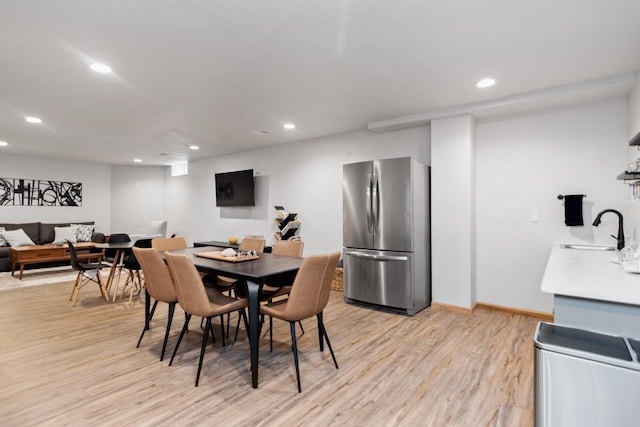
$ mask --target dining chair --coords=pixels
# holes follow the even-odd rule
[[[124,294],[125,294],[129,284],[131,284],[131,287],[129,297],[129,304],[131,304],[135,290],[142,291],[144,288],[144,276],[141,272],[141,267],[133,251],[125,260],[123,267],[127,272],[127,278],[123,286],[121,293],[121,299],[124,298]],[[142,248],[151,248],[151,239],[139,239],[134,242],[133,247]]]
[[[147,230],[148,235],[153,236],[158,236],[164,238],[166,237],[167,225],[167,221],[163,221],[162,220],[158,221],[151,221],[148,231]]]
[[[271,299],[281,295],[285,295],[289,294],[296,274],[286,274],[277,276],[267,281],[262,290],[261,299]],[[303,257],[304,242],[299,240],[280,240],[273,245],[271,254],[298,257]]]
[[[328,254],[307,256],[303,261],[297,274],[288,299],[274,302],[260,306],[260,313],[289,322],[293,349],[298,391],[301,392],[301,387],[295,326],[296,322],[313,316],[317,317],[320,351],[324,350],[324,341],[326,341],[335,365],[338,370],[338,365],[323,322],[323,311],[329,300],[331,282],[340,256],[340,251]]]
[[[221,276],[214,274],[207,274],[201,279],[206,287],[210,287],[218,290],[222,292],[227,292],[230,297],[233,290],[235,293],[236,285],[239,283],[237,279]],[[260,254],[264,251],[265,239],[251,238],[244,237],[238,247],[238,251],[254,251]],[[228,334],[230,321],[230,313],[227,316],[227,338]],[[240,321],[240,318],[238,318],[238,325]]]
[[[173,317],[178,299],[173,279],[167,265],[159,252],[152,248],[146,248],[134,247],[133,252],[142,269],[145,280],[145,288],[147,293],[155,300],[153,306],[149,312],[139,339],[136,348],[138,348],[146,331],[148,323],[150,324],[159,301],[164,302],[168,304],[168,315],[166,328],[160,358],[161,362],[163,360],[167,344]]]
[[[166,251],[187,249],[188,247],[186,240],[182,237],[172,237],[168,238],[156,238],[152,239],[152,248],[158,251]]]
[[[123,243],[130,242],[131,240],[129,235],[125,233],[116,233],[109,235],[108,243]],[[108,262],[117,262],[115,258],[118,252],[118,249],[106,249],[104,253],[104,259]]]
[[[274,298],[282,296],[288,296],[291,290],[291,286],[295,280],[296,272],[283,274],[270,278],[263,287],[260,296],[260,302],[272,302]],[[299,240],[280,240],[273,245],[271,254],[298,257],[303,257],[304,242]],[[269,316],[270,350],[272,351],[273,318]],[[246,291],[242,286],[238,286],[235,290],[237,297],[246,297]],[[298,323],[303,334],[304,334],[304,329],[300,320]]]
[[[109,266],[103,263],[83,263],[79,262],[76,250],[72,242],[66,240],[69,249],[70,261],[72,268],[78,272],[72,290],[69,300],[72,301],[72,307],[76,305],[77,299],[81,288],[91,282],[98,284],[102,295],[108,302],[109,300],[106,288],[99,271],[103,268],[108,268]]]
[[[215,288],[223,292],[231,291],[235,287],[237,283],[236,279],[226,277],[213,274],[208,274],[203,277],[203,281],[206,286]],[[260,254],[264,251],[265,239],[249,238],[244,238],[238,246],[238,251],[254,251]]]
[[[233,311],[238,311],[244,320],[246,329],[248,330],[245,309],[247,305],[247,299],[238,299],[230,297],[213,288],[205,288],[197,270],[191,259],[184,255],[174,254],[167,252],[165,257],[174,280],[179,305],[186,311],[187,317],[177,342],[169,365],[172,365],[175,356],[188,325],[190,318],[194,315],[206,318],[206,323],[203,335],[195,386],[198,385],[209,333],[214,338],[211,320],[215,316],[220,316]],[[224,346],[224,326],[222,322],[222,342]]]

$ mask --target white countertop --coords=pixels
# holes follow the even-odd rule
[[[561,295],[636,305],[640,305],[640,274],[624,272],[622,265],[612,262],[611,259],[617,257],[617,252],[609,251],[598,251],[563,248],[561,244],[554,244],[546,268],[541,284],[541,291]]]

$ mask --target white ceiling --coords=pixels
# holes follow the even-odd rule
[[[137,0],[2,0],[0,8],[0,139],[11,144],[0,152],[130,165],[134,156],[143,159],[143,164],[168,164],[175,159],[196,159],[366,129],[370,123],[440,111],[456,111],[457,106],[506,99],[640,69],[640,0],[468,0],[438,1],[420,0],[183,0],[179,1]],[[93,60],[108,63],[115,73],[100,75],[87,68]],[[485,76],[494,76],[499,83],[491,89],[478,90],[473,83]],[[24,122],[26,114],[43,118],[40,126]],[[281,128],[285,121],[297,124],[293,132]],[[188,150],[190,143],[202,147],[198,152]],[[270,130],[270,135],[253,134],[259,130]]]

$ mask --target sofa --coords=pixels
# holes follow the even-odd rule
[[[28,223],[0,223],[0,227],[4,227],[4,229],[8,231],[12,230],[23,229],[29,238],[37,245],[54,243],[55,235],[55,227],[69,227],[72,223],[53,223],[32,222]],[[9,246],[0,246],[0,272],[11,271],[11,263]],[[91,237],[91,241],[101,243],[105,241],[105,236],[101,233],[97,233],[94,231]],[[94,225],[93,221],[89,222],[73,222],[73,224]],[[38,264],[33,264],[31,268],[42,266]],[[47,263],[46,266],[52,266],[52,263]]]

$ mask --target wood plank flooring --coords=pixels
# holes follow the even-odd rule
[[[199,387],[194,387],[202,331],[195,317],[172,367],[167,364],[184,318],[177,308],[166,360],[160,363],[159,357],[168,307],[161,303],[139,349],[134,348],[143,324],[143,298],[135,298],[131,307],[126,300],[109,303],[100,298],[96,285],[82,289],[76,308],[68,300],[72,283],[60,283],[0,292],[0,425],[5,426],[162,426],[166,425],[287,426],[531,426],[533,421],[533,336],[537,318],[479,308],[471,314],[430,308],[411,318],[344,304],[342,292],[333,291],[325,315],[325,323],[341,369],[335,369],[328,351],[319,352],[315,321],[304,321],[306,333],[298,340],[301,367],[302,393],[297,393],[288,324],[274,320],[274,352],[269,352],[268,331],[263,331],[260,356],[260,388],[250,388],[248,340],[242,326],[238,342],[222,347],[220,339],[207,350]],[[221,335],[216,322],[216,337]]]

